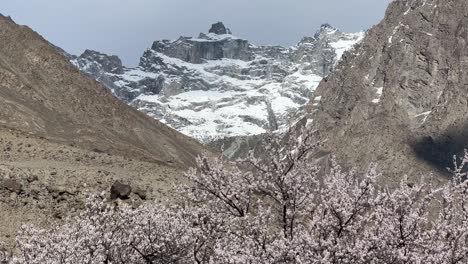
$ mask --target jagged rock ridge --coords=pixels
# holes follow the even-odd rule
[[[345,55],[335,70],[319,85],[314,96],[316,100],[308,106],[314,128],[318,131],[319,139],[325,143],[322,153],[333,153],[343,162],[349,165],[365,167],[371,162],[377,162],[389,181],[398,181],[403,174],[415,175],[421,172],[433,172],[443,175],[451,165],[453,155],[460,154],[464,148],[468,147],[467,113],[468,109],[468,76],[466,72],[468,65],[468,2],[464,0],[396,0],[391,3],[382,22],[370,30],[363,41],[352,52]]]
[[[104,84],[119,98],[136,108],[186,134],[205,142],[229,136],[244,136],[260,134],[270,130],[275,130],[288,124],[290,120],[308,101],[311,94],[322,78],[331,71],[345,50],[350,48],[363,37],[364,33],[343,33],[327,24],[323,25],[314,37],[306,37],[297,45],[291,48],[275,46],[256,46],[243,39],[236,37],[221,22],[212,25],[208,33],[201,33],[197,38],[181,37],[176,40],[155,41],[150,49],[144,52],[137,68],[123,68],[124,74],[108,71],[109,65],[115,65],[113,57],[108,57],[109,61],[104,63],[105,55],[97,52],[84,54],[72,60],[75,65]]]

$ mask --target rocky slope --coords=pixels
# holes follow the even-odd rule
[[[103,86],[92,78],[76,69],[60,51],[26,26],[19,26],[7,17],[0,16],[0,241],[13,242],[16,229],[24,223],[45,224],[61,219],[68,214],[79,212],[88,193],[96,193],[106,197],[112,197],[112,190],[127,203],[136,206],[146,199],[168,199],[174,185],[181,181],[184,170],[193,163],[195,157],[205,150],[199,143],[136,110],[117,99]],[[113,70],[112,65],[108,65],[109,69]]]
[[[0,17],[0,126],[47,138],[53,141],[107,153],[123,155],[133,158],[137,157],[164,163],[168,162],[178,165],[185,166],[193,161],[193,157],[203,150],[198,143],[137,111],[118,100],[106,89],[93,79],[77,70],[70,61],[40,36],[27,27],[18,25],[8,18]]]
[[[98,152],[91,152],[81,148],[52,142],[43,138],[33,136],[20,132],[1,128],[0,134],[0,242],[13,242],[18,228],[24,224],[39,224],[47,226],[55,221],[59,221],[70,214],[79,213],[83,208],[85,199],[91,194],[99,194],[106,199],[111,197],[111,187],[118,181],[130,187],[130,193],[122,200],[116,200],[117,203],[124,202],[136,207],[146,200],[159,200],[164,201],[173,197],[173,186],[184,181],[183,171],[176,167]]]
[[[269,130],[276,130],[288,124],[290,120],[309,100],[310,95],[322,78],[332,70],[343,53],[361,39],[365,33],[343,33],[325,23],[314,37],[306,37],[297,45],[291,48],[275,46],[255,46],[246,40],[236,37],[221,23],[215,23],[208,33],[201,33],[197,38],[184,37],[171,41],[167,40],[155,41],[150,49],[144,52],[138,67],[134,68],[123,67],[121,61],[116,57],[89,50],[78,57],[71,57],[73,63],[84,72],[88,73],[106,86],[119,98],[125,102],[185,134],[204,142],[209,142],[223,137],[257,135]]]
[[[366,166],[371,162],[378,162],[381,170],[386,173],[388,182],[396,182],[404,173],[414,176],[421,172],[433,172],[440,175],[446,175],[446,168],[451,167],[453,154],[462,154],[463,149],[468,147],[468,85],[468,76],[466,72],[468,65],[468,2],[464,0],[396,0],[391,3],[382,22],[370,30],[363,41],[352,52],[345,55],[335,70],[318,87],[314,96],[320,100],[313,104],[309,104],[310,117],[313,121],[314,129],[318,130],[318,138],[324,142],[323,153],[332,153],[347,165]]]

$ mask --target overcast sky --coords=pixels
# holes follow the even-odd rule
[[[180,36],[197,36],[199,32],[207,32],[213,22],[222,21],[232,30],[234,35],[245,38],[256,44],[278,44],[288,46],[294,45],[305,35],[311,36],[322,23],[327,22],[344,31],[358,31],[368,29],[382,19],[389,0],[0,0],[0,13],[11,16],[17,23],[29,26],[53,43],[73,54],[79,54],[88,48],[120,56],[127,66],[135,66],[144,50],[151,46],[153,40],[166,39],[174,39]]]

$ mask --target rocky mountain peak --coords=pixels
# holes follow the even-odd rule
[[[321,25],[319,30],[315,33],[314,37],[317,39],[320,39],[336,33],[340,33],[338,30],[338,29],[327,23],[325,23]]]
[[[333,30],[333,31],[338,29],[336,28],[330,24],[328,23],[324,23],[320,26],[320,30],[322,31],[326,31],[326,30],[330,31]]]
[[[230,29],[225,27],[225,26],[222,22],[219,22],[212,24],[211,29],[210,27],[209,33],[213,33],[218,35],[231,34],[232,34],[231,30]]]
[[[200,64],[208,60],[233,59],[246,61],[251,60],[253,55],[251,49],[251,44],[246,40],[231,35],[231,31],[220,22],[213,24],[213,25],[208,34],[201,33],[197,38],[193,37],[181,37],[174,41],[164,40],[154,42],[150,51],[145,53],[140,64],[141,67],[148,67],[148,61],[146,57],[151,56],[155,52],[172,58],[176,58],[186,62]]]
[[[298,62],[307,63],[313,68],[315,73],[323,77],[327,76],[331,72],[343,55],[345,51],[354,45],[354,43],[360,42],[365,34],[364,32],[350,33],[344,33],[329,24],[323,24],[313,37],[304,37],[295,47],[295,51],[293,54],[293,59]]]

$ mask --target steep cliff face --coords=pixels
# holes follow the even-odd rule
[[[167,40],[157,41],[141,57],[139,66],[135,68],[124,68],[124,74],[108,71],[109,65],[114,65],[112,57],[95,52],[76,57],[72,60],[75,65],[108,87],[116,96],[138,109],[180,131],[201,141],[207,142],[226,137],[245,136],[261,134],[269,130],[275,130],[288,124],[290,119],[308,102],[311,93],[316,87],[321,79],[332,70],[345,50],[350,48],[363,37],[364,33],[343,33],[327,24],[323,25],[314,37],[306,37],[296,46],[289,48],[277,46],[255,46],[247,41],[234,36],[221,22],[212,25],[208,33],[201,33],[198,38],[184,37],[171,41]]]
[[[198,38],[182,37],[175,41],[158,41],[154,42],[151,48],[152,50],[173,58],[176,58],[186,62],[199,64],[207,60],[216,60],[225,58],[230,59],[237,59],[245,61],[251,60],[253,55],[250,49],[250,45],[248,41],[243,39],[237,38],[230,34],[223,34],[209,33],[207,34],[201,33]]]
[[[352,52],[346,53],[334,72],[319,85],[309,106],[314,128],[318,130],[319,138],[324,142],[324,151],[337,155],[340,160],[348,164],[364,166],[371,162],[378,162],[382,170],[389,175],[389,181],[393,181],[403,174],[415,175],[419,171],[428,171],[443,175],[451,164],[452,155],[458,154],[468,146],[468,100],[468,48],[468,2],[464,0],[396,0],[391,3],[382,22],[370,30],[365,38]]]
[[[85,50],[85,52],[79,57],[78,61],[91,61],[95,63],[96,68],[87,69],[87,71],[96,72],[100,71],[104,71],[115,74],[123,74],[124,73],[122,62],[118,56],[112,55],[114,56],[109,56],[105,54],[90,50]],[[80,67],[85,67],[90,66],[87,64],[85,64]]]
[[[44,137],[52,141],[124,156],[151,160],[185,167],[194,161],[194,157],[203,151],[202,147],[194,141],[128,106],[117,99],[103,86],[74,67],[67,58],[40,36],[27,27],[18,25],[8,18],[0,17],[0,127],[18,130],[28,134]],[[117,73],[122,71],[119,59],[111,58],[114,64],[105,65],[105,69]],[[90,55],[88,51],[83,57]]]

